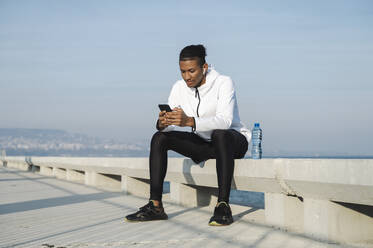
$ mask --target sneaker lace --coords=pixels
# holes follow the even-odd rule
[[[140,214],[141,216],[145,216],[158,213],[159,211],[158,212],[156,208],[151,201],[150,203],[149,201],[149,203],[145,205],[142,207],[140,207],[140,209],[137,213],[138,217]]]
[[[230,207],[229,204],[223,201],[220,202],[219,201],[215,209],[214,214],[220,216],[224,216],[223,218],[227,216],[225,215],[230,215],[231,213]]]

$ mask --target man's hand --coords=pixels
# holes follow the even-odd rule
[[[166,123],[169,125],[174,125],[182,127],[187,126],[193,127],[194,125],[194,118],[192,117],[188,117],[184,112],[182,109],[177,107],[178,108],[174,108],[172,112],[168,112],[165,114],[166,118]]]
[[[167,112],[165,111],[161,111],[160,113],[159,111],[158,126],[161,129],[167,128],[166,127],[169,125],[167,120],[166,115]]]

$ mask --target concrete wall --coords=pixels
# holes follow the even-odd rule
[[[265,214],[267,224],[319,238],[349,243],[373,243],[373,160],[369,159],[265,159],[259,160],[244,159],[235,161],[235,171],[231,189],[265,192]],[[58,157],[6,157],[2,159],[4,166],[33,171],[48,176],[53,176],[60,179],[74,181],[101,188],[133,194],[149,198],[149,183],[148,158],[80,158]],[[195,206],[216,204],[217,186],[215,159],[199,164],[194,164],[191,159],[170,158],[166,180],[171,181],[170,190],[171,199],[175,202],[187,206]]]

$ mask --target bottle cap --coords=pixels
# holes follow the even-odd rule
[[[255,127],[259,127],[261,125],[259,123],[255,123],[254,126]]]

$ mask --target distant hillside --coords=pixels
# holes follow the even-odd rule
[[[49,140],[52,139],[62,141],[75,141],[92,142],[96,141],[97,142],[99,138],[90,137],[86,135],[80,134],[70,133],[66,131],[62,130],[54,129],[36,129],[16,128],[0,128],[0,137],[24,138],[27,139]]]
[[[63,130],[51,129],[36,129],[16,128],[0,128],[0,136],[6,136],[19,137],[21,136],[31,138],[36,138],[42,136],[52,136],[56,137],[59,136],[63,136],[67,134],[67,132]]]
[[[71,133],[63,130],[49,129],[35,129],[13,128],[0,128],[0,150],[5,150],[8,155],[44,156],[148,156],[148,150],[145,145],[137,144],[130,144],[107,139],[102,139],[81,134]]]

